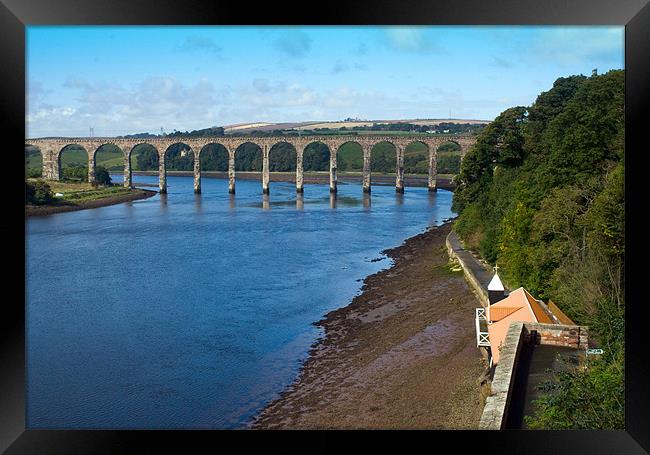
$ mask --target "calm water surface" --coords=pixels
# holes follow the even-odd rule
[[[330,197],[328,185],[306,185],[303,198],[297,197],[293,183],[271,182],[271,196],[262,197],[260,181],[238,180],[236,196],[227,194],[227,180],[204,178],[202,196],[192,194],[192,177],[168,177],[169,195],[96,209],[32,218],[27,221],[27,426],[33,428],[244,428],[259,410],[294,380],[310,346],[322,333],[313,323],[332,310],[345,305],[359,292],[362,278],[391,264],[380,252],[451,216],[451,193],[442,189],[430,195],[425,188],[407,188],[405,195],[397,195],[391,186],[373,186],[371,198],[365,197],[357,184],[340,184],[336,200]],[[133,176],[136,183],[157,183],[157,176]]]

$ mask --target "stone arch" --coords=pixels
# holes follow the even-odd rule
[[[358,140],[348,140],[338,145],[336,152],[337,156],[337,165],[338,171],[346,172],[357,171],[363,171],[364,147]],[[360,152],[358,157],[356,156],[356,152]]]
[[[167,193],[167,170],[171,168],[176,171],[193,171],[194,177],[194,193],[201,193],[200,162],[193,149],[188,143],[179,140],[177,141],[165,143],[165,150],[160,154],[159,177],[159,187],[161,193]]]
[[[210,142],[203,145],[198,152],[200,165],[203,171],[209,171],[226,172],[228,169],[228,164],[230,152],[224,144],[217,142]]]
[[[406,143],[404,149],[406,150],[410,148],[414,145],[421,144],[425,147],[428,152],[431,148],[430,144],[427,141],[418,139],[413,139],[415,140],[411,140]]]
[[[121,146],[115,142],[109,142],[104,142],[99,145],[95,147],[93,146],[94,149],[91,154],[92,154],[92,159],[96,166],[97,162],[97,154],[100,150],[102,147],[109,146],[113,146],[120,150],[120,151],[123,156],[124,152],[123,146]]]
[[[371,168],[376,169],[385,174],[391,175],[391,169],[394,169],[396,193],[404,193],[404,145],[405,141],[401,139],[395,140],[392,138],[386,138],[373,144],[370,152]],[[389,150],[382,144],[387,144],[391,146]]]
[[[399,152],[399,145],[389,139],[381,140],[374,143],[370,146],[370,153],[371,169],[375,172],[380,172],[384,174],[391,174],[396,173],[396,165]],[[383,144],[391,145],[393,150],[385,149]]]
[[[193,163],[196,157],[193,148],[188,143],[181,141],[174,141],[176,142],[169,143],[162,152],[166,170],[189,171],[193,170]]]
[[[431,144],[424,140],[413,139],[404,143],[403,153],[404,157],[404,174],[421,174],[426,175],[429,171],[429,164],[432,153],[435,153],[435,149],[432,148]]]
[[[305,170],[310,171],[323,171],[327,170],[330,160],[331,162],[332,150],[330,145],[325,142],[319,140],[315,140],[304,144],[302,153]],[[327,151],[327,159],[322,152],[324,151],[323,146]]]
[[[249,140],[236,143],[233,147],[231,161],[232,159],[232,172],[229,164],[229,189],[230,193],[234,193],[234,176],[235,172],[260,172],[261,176],[263,192],[264,194],[268,193],[268,184],[269,180],[268,171],[268,146],[265,142]]]
[[[126,154],[128,159],[133,167],[133,160],[135,157],[134,153],[137,147],[145,146],[153,148],[155,152],[155,164],[157,167],[159,162],[161,153],[159,149],[156,145],[149,142],[143,141],[145,142],[141,142],[135,143],[131,146],[127,148]],[[137,169],[142,171],[148,169]],[[138,152],[142,152],[141,148]]]
[[[436,168],[436,173],[450,174],[454,174],[458,172],[460,168],[460,164],[464,151],[463,142],[455,140],[452,138],[446,138],[437,144],[436,151],[436,160],[435,164]],[[446,144],[451,144],[455,145],[454,149],[450,149]]]
[[[261,172],[263,165],[263,147],[262,145],[252,141],[245,141],[238,144],[234,148],[233,152],[235,160],[235,170],[239,172]]]
[[[296,170],[298,152],[296,147],[292,142],[280,140],[269,145],[269,168],[270,172],[292,172]],[[288,145],[291,150],[289,152],[283,151]],[[283,152],[286,156],[282,156]]]
[[[107,158],[109,159],[101,163],[101,166],[105,168],[109,172],[125,172],[125,154],[124,149],[114,142],[105,142],[95,147],[93,146],[94,150],[92,153],[92,165],[94,172],[97,168],[98,164],[98,155],[106,153],[112,154],[114,156]],[[113,152],[108,150],[113,148]]]
[[[90,152],[87,145],[85,146],[77,142],[66,144],[56,152],[56,158],[58,173],[58,180],[62,179],[64,175],[63,157],[65,153],[71,153],[73,148],[77,150],[79,149],[83,149],[84,153],[75,153],[78,154],[74,158],[73,164],[81,164],[80,158],[85,158],[86,162],[85,166],[86,168],[86,179],[91,182],[94,176],[94,171],[92,168],[92,157],[94,152]],[[79,174],[71,178],[83,179],[80,172]]]
[[[337,170],[336,153],[337,147],[331,143],[317,139],[309,142],[305,143],[303,150],[302,157],[304,166],[307,170],[314,171],[320,171],[329,170],[329,176],[330,192],[335,193],[337,190]],[[329,159],[324,158],[326,149]]]
[[[444,145],[450,143],[450,144],[454,144],[458,147],[458,151],[462,151],[463,150],[463,146],[461,142],[456,140],[453,138],[445,138],[436,144],[436,151],[440,151],[438,150]]]
[[[125,155],[124,186],[131,187],[132,181],[132,169],[136,166],[138,171],[155,171],[160,172],[160,150],[156,145],[150,142],[144,141],[142,142],[138,142],[124,147]],[[146,169],[142,169],[135,156],[141,153],[145,153],[147,158],[145,162]],[[153,150],[153,153],[147,153]]]

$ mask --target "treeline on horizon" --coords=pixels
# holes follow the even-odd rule
[[[578,324],[589,326],[589,335],[605,353],[597,360],[589,360],[589,368],[560,374],[556,383],[547,384],[535,416],[526,418],[528,427],[555,429],[601,429],[624,428],[624,297],[625,293],[624,130],[624,70],[614,70],[602,75],[562,77],[556,80],[551,89],[540,94],[531,107],[515,107],[505,110],[478,135],[476,143],[463,160],[453,199],[453,209],[460,214],[453,227],[469,248],[475,249],[492,264],[498,263],[504,282],[512,289],[523,285],[539,298],[551,300]]]

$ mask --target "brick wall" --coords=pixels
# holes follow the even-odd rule
[[[530,335],[530,332],[534,330],[537,331],[537,341],[543,345],[548,345],[561,346],[586,349],[588,341],[588,329],[584,326],[572,326],[566,325],[552,324],[528,323],[524,324],[525,335]]]

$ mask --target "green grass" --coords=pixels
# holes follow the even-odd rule
[[[96,159],[96,165],[105,167],[108,171],[118,171],[123,170],[124,162],[123,154],[120,150],[114,149],[110,149],[107,145],[97,152]],[[68,148],[61,154],[61,164],[63,168],[81,165],[88,166],[88,155],[84,150],[80,149]],[[28,169],[42,169],[43,160],[40,153],[26,155],[26,165]]]
[[[47,181],[53,193],[62,193],[63,197],[54,197],[53,205],[59,204],[74,203],[72,204],[100,199],[111,196],[129,193],[130,189],[121,186],[101,187],[93,187],[90,183],[84,182],[79,182]],[[35,181],[38,179],[29,179],[29,181]]]
[[[459,264],[455,263],[455,262],[451,260],[443,265],[432,265],[428,267],[428,272],[433,276],[459,276],[463,274],[463,271]]]
[[[69,202],[77,203],[100,199],[111,196],[129,193],[132,190],[122,187],[103,187],[94,189],[77,191],[69,191],[64,193],[63,200]]]

